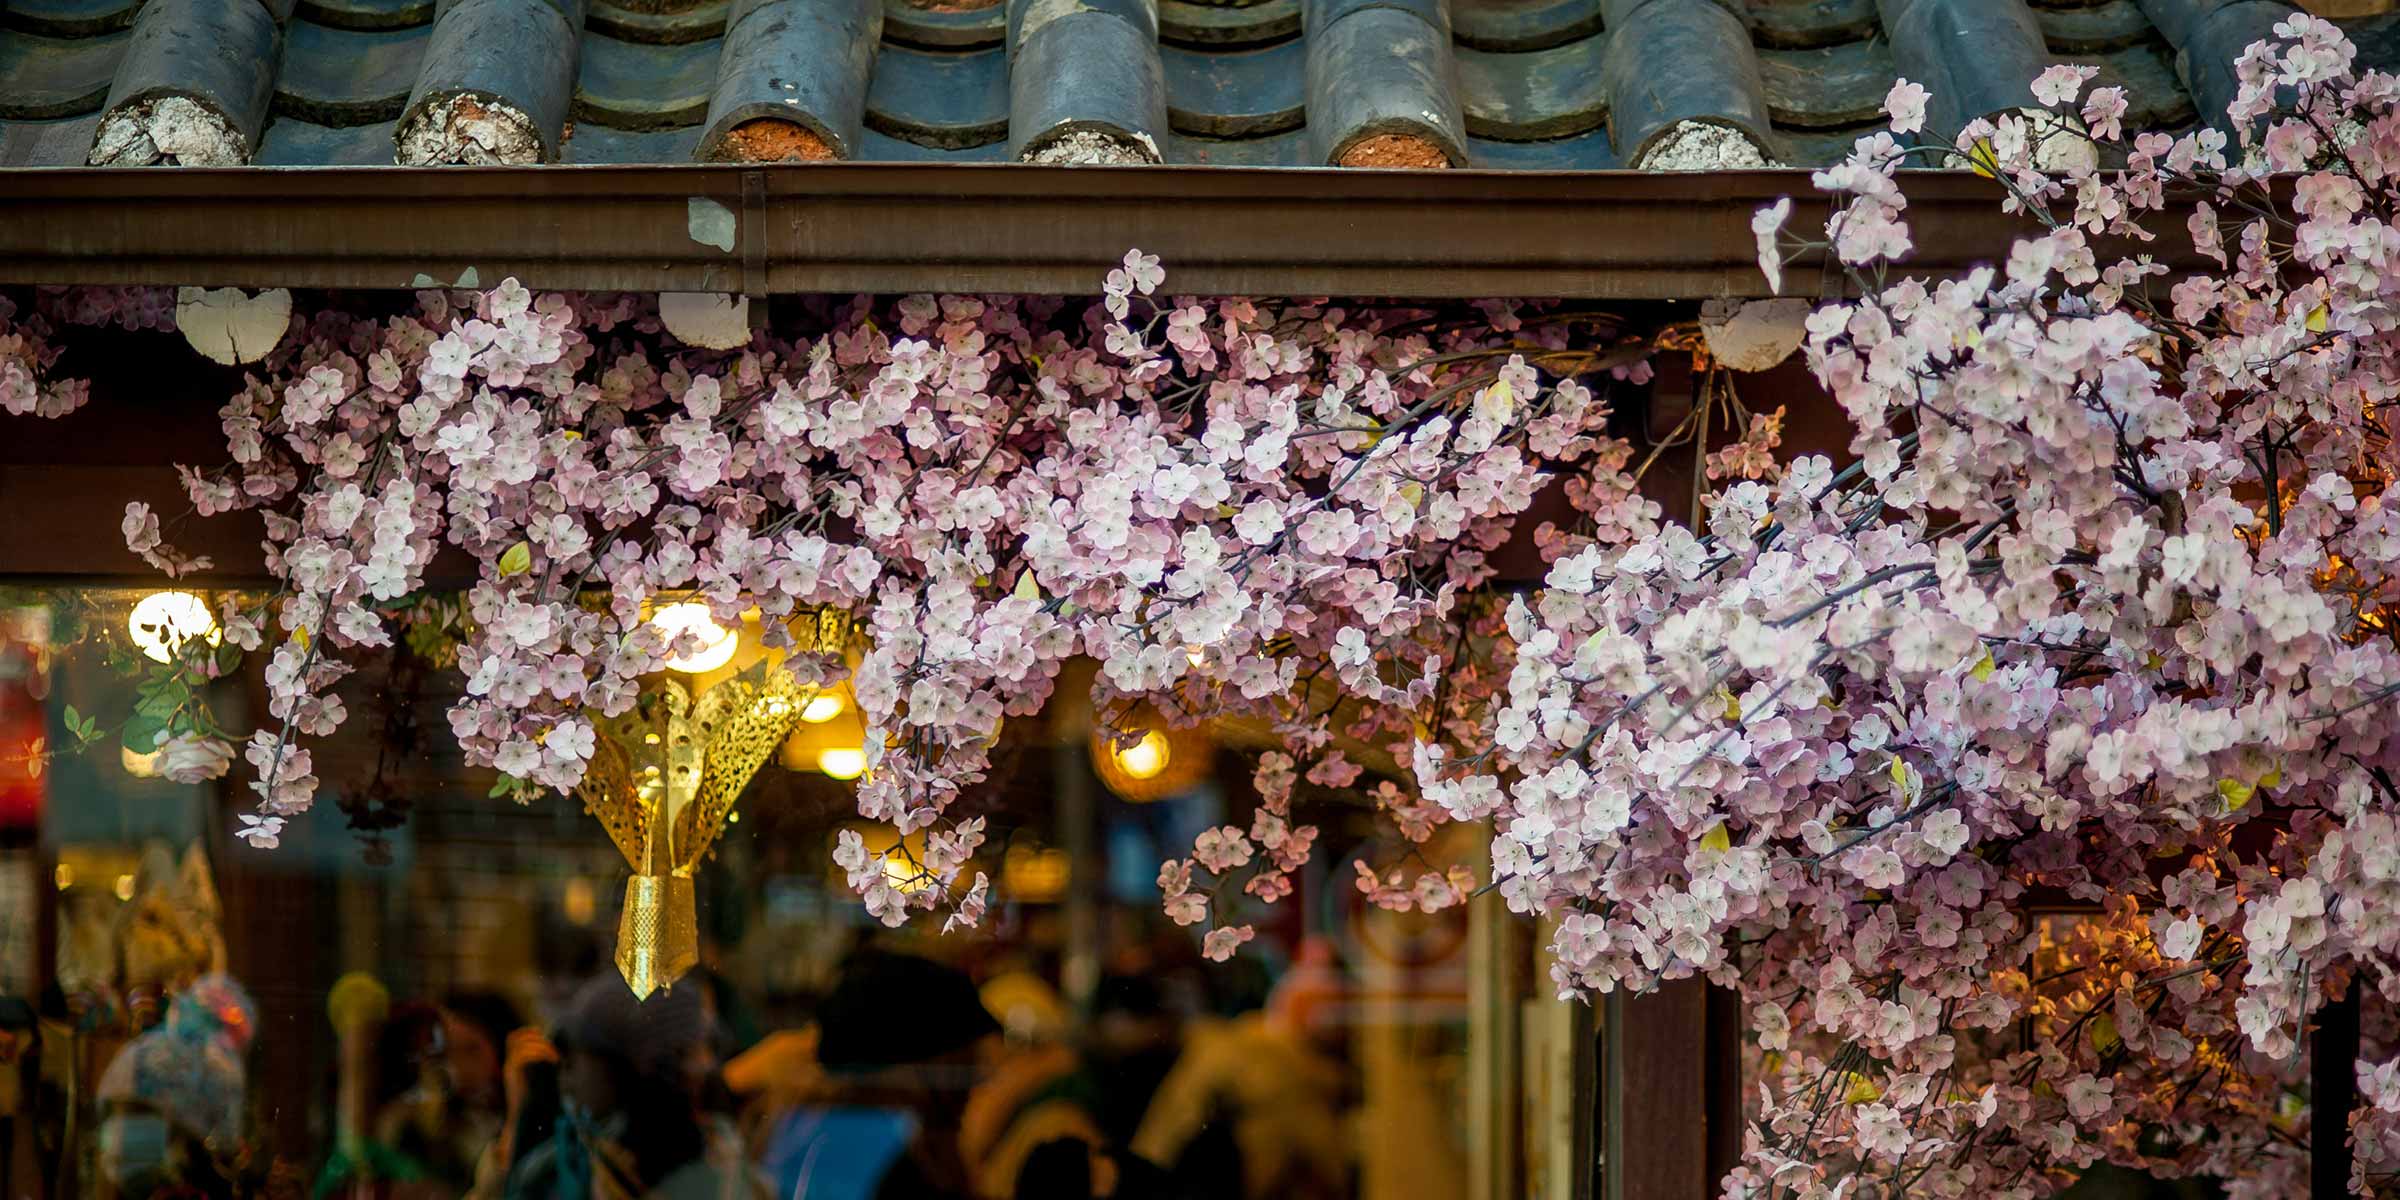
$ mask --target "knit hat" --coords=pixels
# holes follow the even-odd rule
[[[620,1059],[646,1080],[675,1081],[707,1036],[707,1016],[700,988],[696,984],[656,991],[647,1000],[637,999],[617,973],[605,972],[584,985],[570,1001],[558,1034],[561,1047]]]
[[[1001,1029],[982,1002],[973,981],[961,970],[923,958],[896,954],[870,954],[851,963],[819,1011],[819,1063],[829,1072],[858,1073],[941,1058]]]

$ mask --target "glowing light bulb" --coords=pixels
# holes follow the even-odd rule
[[[160,591],[148,595],[135,605],[128,619],[128,632],[134,644],[149,659],[163,663],[171,661],[178,646],[190,638],[203,638],[213,647],[222,638],[213,611],[202,597],[185,591]]]
[[[1113,750],[1118,766],[1133,779],[1147,779],[1155,777],[1165,769],[1169,760],[1169,743],[1160,731],[1153,729],[1144,732],[1140,740],[1132,745],[1118,747]]]
[[[818,694],[807,701],[801,712],[801,720],[806,723],[821,724],[833,719],[841,714],[845,707],[845,702],[838,693],[825,692]]]
[[[883,858],[883,871],[886,881],[890,886],[904,894],[914,894],[922,891],[934,882],[933,878],[909,860],[899,849],[895,848]]]
[[[1185,652],[1189,665],[1196,669],[1205,665],[1206,659],[1206,651],[1204,647],[1197,645],[1187,646]]]
[[[852,780],[860,776],[866,770],[866,757],[862,748],[830,748],[820,752],[817,762],[819,770],[830,777],[839,780]]]
[[[689,674],[702,674],[722,667],[731,659],[738,648],[739,638],[737,633],[718,624],[705,603],[685,602],[660,607],[651,617],[649,623],[670,641],[688,633],[697,637],[703,647],[694,653],[672,655],[663,662],[668,669]]]

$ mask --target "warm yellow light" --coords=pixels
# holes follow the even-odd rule
[[[131,874],[121,874],[116,879],[114,893],[120,901],[129,901],[133,898],[135,887],[135,876]]]
[[[192,637],[203,638],[212,646],[222,639],[213,611],[203,598],[193,593],[180,591],[160,591],[148,595],[135,605],[128,619],[128,632],[134,644],[146,657],[161,663],[170,661],[179,645]]]
[[[843,698],[836,692],[822,692],[808,700],[801,711],[801,720],[806,723],[821,724],[833,719],[841,714],[845,706]]]
[[[590,880],[578,877],[568,879],[561,893],[561,913],[568,921],[577,925],[588,925],[596,914],[597,901],[596,888]]]
[[[866,769],[866,757],[862,748],[836,747],[821,751],[817,760],[818,769],[829,777],[839,780],[852,780],[860,776]]]
[[[1148,779],[1159,775],[1167,766],[1169,759],[1169,745],[1166,737],[1157,729],[1146,730],[1139,741],[1129,746],[1116,747],[1113,752],[1120,768],[1133,779]]]
[[[883,872],[888,885],[905,894],[914,894],[922,891],[934,882],[933,878],[910,860],[896,847],[883,858]]]
[[[74,886],[75,878],[75,871],[71,864],[61,862],[54,867],[54,880],[57,890],[63,892],[69,890]]]
[[[1206,652],[1204,648],[1197,645],[1186,647],[1186,655],[1189,665],[1194,668],[1201,668],[1206,663]]]
[[[668,639],[675,639],[688,632],[701,640],[702,650],[689,654],[672,655],[663,662],[667,668],[689,674],[701,674],[721,668],[732,659],[739,646],[738,634],[718,624],[705,603],[685,602],[660,607],[649,619],[649,623]]]
[[[123,768],[128,774],[136,778],[154,778],[157,773],[158,752],[137,753],[129,747],[120,746],[120,757]]]

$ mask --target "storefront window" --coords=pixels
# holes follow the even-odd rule
[[[1417,1197],[1521,1195],[1576,1185],[1576,1104],[1590,1099],[1574,1047],[1591,1020],[1553,999],[1531,958],[1538,938],[1486,898],[1436,914],[1383,912],[1357,893],[1351,859],[1374,849],[1371,810],[1328,793],[1318,860],[1241,956],[1218,964],[1160,911],[1157,866],[1208,827],[1249,820],[1251,759],[1269,743],[1236,727],[1165,730],[1127,745],[1096,738],[1071,711],[1008,722],[978,805],[992,825],[975,867],[992,879],[992,908],[981,929],[942,936],[930,921],[888,930],[862,908],[832,860],[843,831],[856,832],[904,888],[920,845],[856,816],[860,723],[839,688],[798,697],[804,719],[763,760],[689,878],[692,964],[677,976],[670,902],[647,1001],[628,984],[626,904],[645,905],[622,844],[574,797],[494,798],[492,772],[464,765],[444,716],[460,683],[435,636],[405,638],[342,684],[351,718],[313,750],[325,795],[263,851],[234,838],[244,773],[179,784],[148,645],[206,634],[207,613],[119,588],[13,590],[0,625],[0,1160],[11,1195],[631,1195]],[[252,718],[264,707],[259,655],[227,655],[205,698],[218,719]],[[741,664],[732,658],[675,676],[695,703]],[[1474,862],[1479,830],[1455,825],[1430,852]]]

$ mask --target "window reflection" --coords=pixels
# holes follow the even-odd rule
[[[1117,745],[1046,715],[1003,725],[989,783],[992,836],[973,866],[994,880],[984,929],[947,937],[869,919],[830,860],[842,829],[906,856],[906,839],[858,821],[847,768],[824,755],[858,731],[846,696],[807,706],[692,874],[697,965],[640,1001],[615,963],[629,863],[607,831],[570,798],[494,799],[492,773],[466,767],[446,730],[456,676],[409,643],[343,684],[353,719],[314,752],[328,795],[262,852],[231,838],[245,775],[179,785],[114,734],[86,739],[76,722],[131,710],[146,656],[129,616],[144,592],[72,588],[13,596],[0,621],[0,1168],[11,1194],[58,1196],[793,1196],[834,1200],[927,1196],[1445,1197],[1515,1194],[1551,1123],[1514,1084],[1548,1047],[1517,1032],[1521,1016],[1547,1008],[1523,931],[1489,943],[1490,913],[1395,914],[1369,907],[1351,885],[1373,825],[1324,818],[1326,852],[1235,961],[1217,965],[1159,911],[1156,866],[1207,827],[1248,823],[1251,747],[1235,731],[1171,731]],[[253,662],[209,684],[211,706],[239,718],[264,701]],[[1475,861],[1472,841],[1429,849],[1444,861]]]

